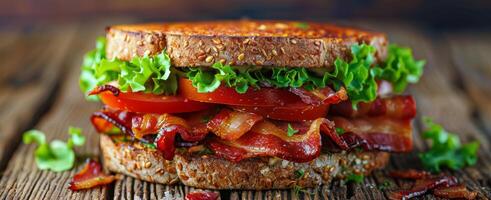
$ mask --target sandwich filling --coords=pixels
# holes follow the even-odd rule
[[[351,60],[337,59],[332,68],[270,67],[251,66],[247,67],[235,67],[218,61],[210,67],[174,67],[165,51],[153,56],[136,57],[129,61],[106,58],[104,39],[98,39],[96,49],[88,53],[85,58],[80,79],[81,89],[93,100],[100,99],[106,106],[93,114],[91,120],[97,131],[109,135],[116,141],[132,140],[140,142],[146,146],[160,151],[165,159],[172,160],[176,153],[208,154],[235,162],[254,157],[276,157],[294,162],[310,162],[324,152],[353,151],[374,151],[407,152],[412,150],[411,121],[416,116],[416,104],[411,96],[401,94],[409,83],[416,83],[422,74],[424,62],[415,60],[410,49],[390,45],[386,61],[375,63],[375,47],[365,44],[354,44],[351,49]]]

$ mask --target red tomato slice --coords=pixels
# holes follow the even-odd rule
[[[281,120],[293,121],[312,120],[322,117],[325,117],[329,108],[329,104],[315,105],[310,105],[303,102],[300,97],[286,90],[271,88],[262,88],[258,90],[250,89],[244,94],[237,93],[234,88],[230,88],[222,85],[214,91],[209,93],[199,93],[190,80],[181,78],[179,81],[179,90],[181,95],[192,100],[203,102],[222,104],[228,105],[235,109],[255,113],[267,118]]]
[[[168,113],[178,113],[191,112],[203,110],[209,108],[213,106],[212,104],[203,103],[190,100],[181,96],[161,96],[149,94],[141,93],[134,93],[130,92],[126,93],[120,93],[116,97],[111,91],[105,91],[98,94],[104,104],[112,108],[130,111],[134,112],[153,113],[161,114]]]
[[[272,119],[289,121],[293,121],[314,120],[318,118],[326,117],[329,107],[329,105],[327,104],[316,106],[303,103],[294,103],[296,104],[291,104],[287,106],[262,107],[256,106],[230,106],[235,109],[242,111],[255,113],[261,115],[266,118]]]
[[[286,90],[271,88],[262,88],[259,90],[249,89],[246,93],[240,94],[236,92],[234,88],[230,88],[222,85],[213,92],[205,93],[199,93],[192,83],[189,79],[180,78],[179,83],[179,92],[182,96],[195,101],[213,103],[229,105],[244,106],[283,106],[295,103],[301,102],[301,99],[296,95]]]

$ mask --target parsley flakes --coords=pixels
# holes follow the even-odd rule
[[[288,123],[287,134],[289,137],[290,137],[299,132],[300,131],[295,129],[290,125],[292,124]]]

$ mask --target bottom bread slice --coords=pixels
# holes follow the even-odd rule
[[[296,186],[301,187],[314,187],[324,184],[328,184],[334,179],[344,179],[349,176],[360,175],[366,175],[375,169],[383,168],[388,162],[389,154],[385,152],[357,152],[323,153],[315,160],[305,163],[296,163],[276,158],[260,158],[248,159],[237,163],[212,156],[182,155],[176,155],[173,161],[168,161],[163,158],[158,151],[143,146],[138,143],[113,142],[111,138],[105,135],[101,135],[101,148],[103,155],[105,167],[111,171],[128,175],[145,181],[166,184],[174,184],[180,182],[188,186],[207,189],[247,189],[256,190],[292,188]]]

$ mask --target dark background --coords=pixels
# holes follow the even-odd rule
[[[3,27],[15,25],[48,24],[58,24],[74,22],[89,22],[95,20],[111,18],[126,19],[139,19],[136,21],[171,21],[248,18],[259,19],[292,19],[321,21],[332,20],[343,20],[360,19],[392,21],[410,21],[428,28],[445,30],[452,29],[489,29],[491,25],[491,0],[485,0],[359,0],[314,0],[310,1],[298,0],[271,0],[267,1],[257,0],[203,0],[193,1],[181,0],[175,1],[163,0],[32,0],[0,0],[0,25]]]

